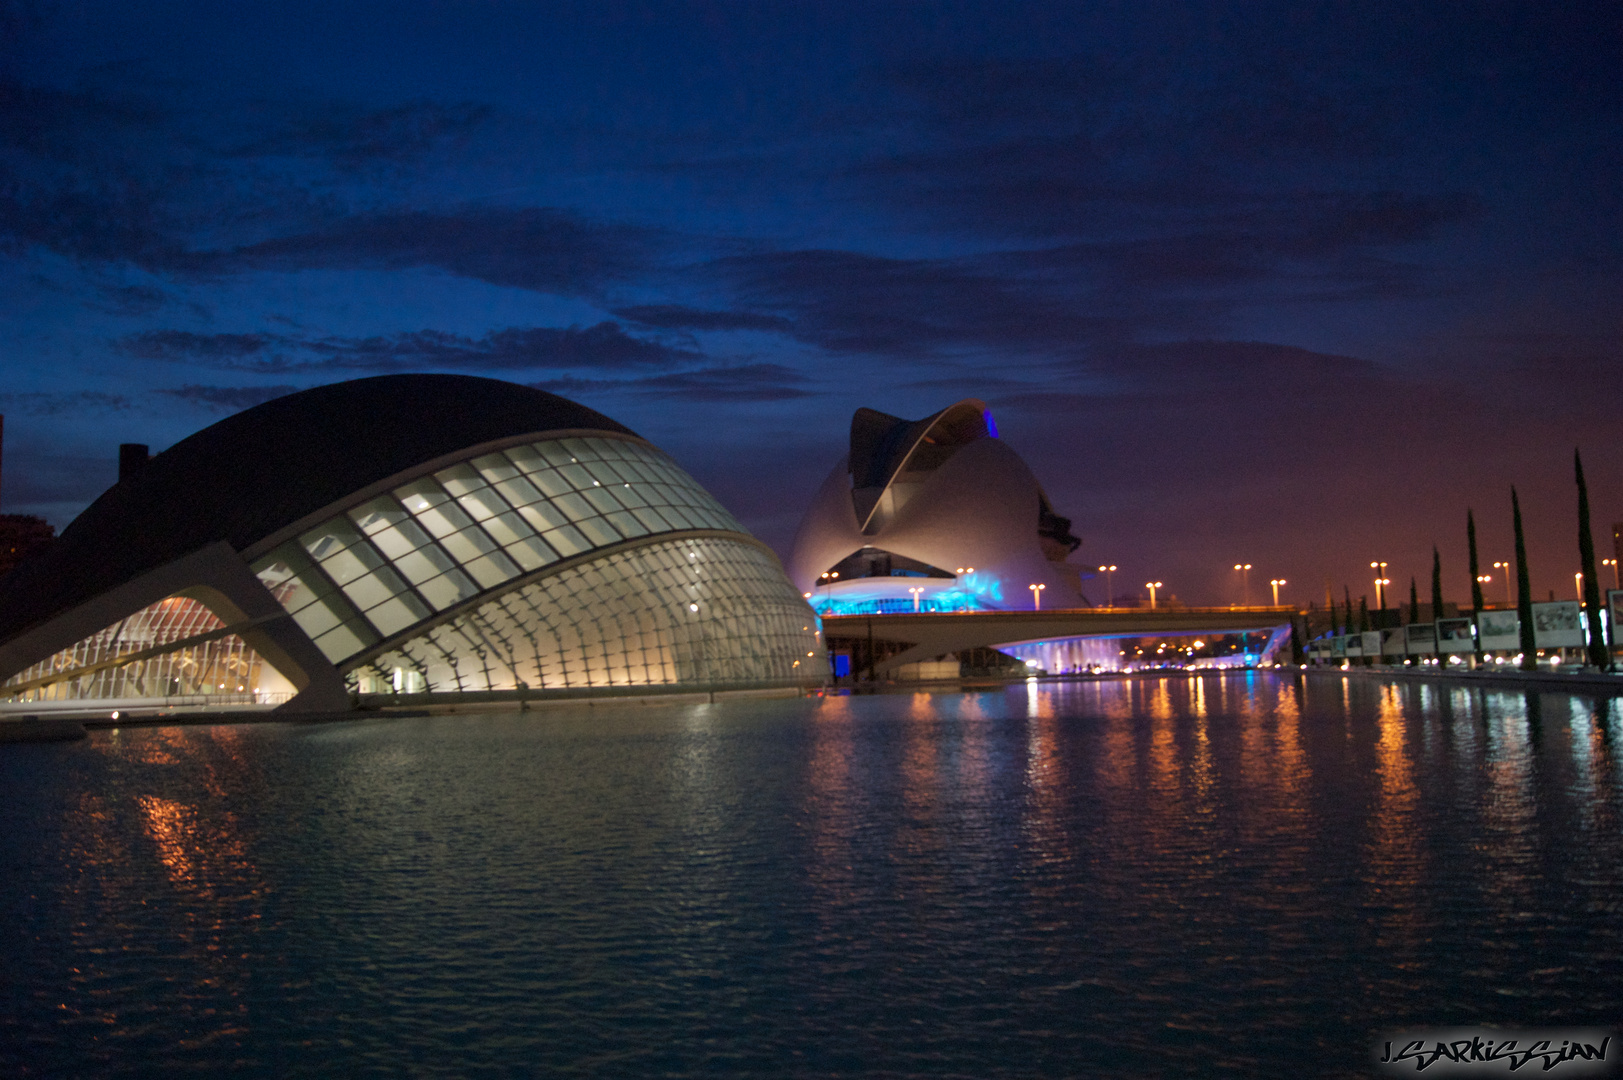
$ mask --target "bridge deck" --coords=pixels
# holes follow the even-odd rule
[[[1152,609],[1138,608],[1099,608],[1020,611],[885,614],[823,616],[824,637],[909,645],[875,664],[875,674],[882,674],[904,664],[973,648],[1001,646],[1073,637],[1163,636],[1230,633],[1269,630],[1289,624],[1296,611],[1290,606]]]

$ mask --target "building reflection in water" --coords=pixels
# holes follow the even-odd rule
[[[1369,826],[1368,904],[1375,910],[1385,931],[1380,942],[1382,948],[1412,950],[1418,942],[1420,917],[1416,896],[1425,868],[1425,852],[1419,818],[1419,796],[1408,746],[1408,721],[1399,686],[1385,685],[1378,687],[1375,758],[1378,788]]]

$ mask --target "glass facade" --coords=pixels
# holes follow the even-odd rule
[[[828,672],[818,622],[772,556],[746,540],[705,537],[670,540],[623,549],[508,591],[378,656],[349,674],[352,688],[364,693],[458,692],[658,685],[795,685],[820,683]]]
[[[593,436],[520,445],[456,464],[370,500],[282,545],[252,567],[329,659],[340,665],[384,640],[453,607],[557,561],[611,545],[666,532],[702,529],[744,531],[734,518],[666,455],[654,448],[630,440]]]
[[[266,702],[287,697],[285,692],[269,697],[261,691],[261,675],[269,675],[272,683],[285,687],[285,681],[264,666],[259,656],[234,634],[178,648],[165,648],[224,628],[224,623],[199,601],[174,596],[152,604],[43,661],[23,670],[0,686],[0,696],[20,702],[146,698],[206,698],[212,701]],[[120,660],[159,650],[143,659]]]

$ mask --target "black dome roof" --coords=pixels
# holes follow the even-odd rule
[[[140,472],[114,485],[73,521],[51,547],[0,580],[0,642],[62,611],[220,539],[239,551],[349,494],[435,458],[498,439],[553,430],[586,429],[632,434],[626,427],[593,410],[544,391],[494,379],[444,374],[383,375],[323,386],[277,398],[231,416],[184,439],[152,459]]]

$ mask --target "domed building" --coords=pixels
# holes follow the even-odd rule
[[[1056,514],[1039,483],[1019,456],[998,438],[995,424],[984,402],[969,398],[921,420],[909,421],[864,407],[853,414],[849,452],[827,476],[798,530],[788,565],[790,578],[820,613],[843,614],[888,612],[1001,610],[1084,607],[1079,569],[1065,560],[1082,542],[1070,533],[1070,521]]]
[[[122,478],[63,531],[52,547],[0,580],[0,701],[129,707],[182,702],[283,704],[294,712],[340,710],[369,695],[481,700],[542,694],[800,686],[819,683],[828,670],[816,618],[772,554],[663,452],[610,418],[552,394],[496,380],[452,375],[391,375],[324,386],[266,402],[199,431]]]

